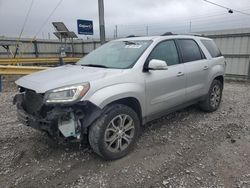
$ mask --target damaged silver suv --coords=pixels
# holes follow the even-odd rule
[[[221,101],[224,80],[225,66],[225,61],[219,50],[211,39],[196,36],[180,35],[168,35],[166,36],[142,37],[130,37],[109,42],[89,54],[73,65],[67,65],[50,69],[25,76],[16,81],[19,88],[20,93],[15,96],[14,101],[16,105],[19,119],[26,125],[39,130],[47,132],[53,138],[61,138],[69,140],[82,140],[87,139],[95,152],[106,159],[111,160],[123,157],[132,149],[139,134],[141,126],[154,119],[197,102],[204,111],[212,112],[218,109]]]

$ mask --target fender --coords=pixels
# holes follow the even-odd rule
[[[109,104],[117,100],[129,97],[133,97],[133,98],[137,99],[141,106],[142,116],[143,118],[145,114],[145,89],[143,84],[133,83],[119,83],[121,84],[117,84],[105,87],[98,90],[93,93],[87,100],[102,109]]]
[[[223,76],[224,79],[225,71],[224,65],[220,64],[217,64],[212,66],[208,76],[207,84],[208,88],[207,86],[205,94],[206,93],[208,93],[210,87],[214,79],[219,76]]]

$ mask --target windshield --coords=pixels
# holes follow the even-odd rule
[[[142,54],[151,43],[152,41],[148,40],[146,41],[115,41],[109,42],[88,54],[88,55],[82,58],[77,64],[84,66],[100,67],[105,68],[111,68],[124,69],[133,67],[133,66]]]

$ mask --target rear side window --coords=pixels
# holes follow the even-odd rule
[[[172,40],[167,40],[169,41],[164,41],[160,43],[154,48],[149,57],[149,61],[153,59],[156,59],[166,61],[168,66],[175,65],[179,63],[179,59],[177,50],[175,44],[176,43]]]
[[[219,49],[216,45],[214,41],[212,40],[201,40],[201,41],[206,48],[208,50],[210,54],[213,58],[222,56],[222,55]]]
[[[182,56],[183,63],[188,62],[204,59],[204,58],[198,45],[194,40],[190,39],[178,39],[178,45],[180,49]]]

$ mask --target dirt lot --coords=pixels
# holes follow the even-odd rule
[[[225,87],[222,105],[217,112],[207,114],[200,111],[194,106],[164,117],[147,125],[144,129],[134,151],[124,158],[116,161],[104,161],[92,152],[88,146],[82,149],[75,143],[60,145],[51,142],[44,134],[19,124],[16,118],[15,108],[11,103],[14,92],[0,93],[0,187],[250,187],[250,83],[227,83]]]

